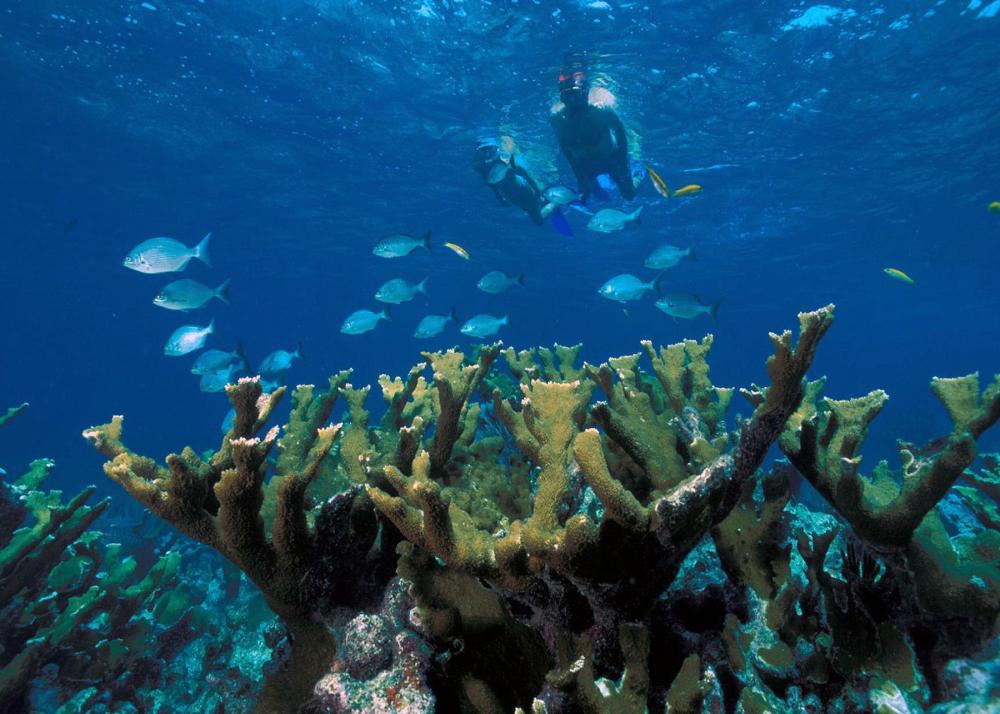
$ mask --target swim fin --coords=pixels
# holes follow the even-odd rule
[[[591,194],[595,199],[605,201],[611,200],[613,195],[617,193],[617,189],[614,183],[609,176],[605,174],[600,174],[596,180],[596,184],[593,188]]]
[[[572,228],[560,209],[556,209],[551,215],[551,222],[556,232],[565,237],[572,237],[573,233]]]

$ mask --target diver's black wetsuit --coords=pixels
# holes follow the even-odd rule
[[[557,107],[549,119],[562,150],[575,174],[582,199],[586,200],[598,175],[607,173],[617,185],[623,198],[630,200],[636,195],[629,167],[627,137],[622,122],[612,109],[589,105],[572,111],[565,106]]]
[[[493,184],[489,184],[499,202],[504,205],[514,205],[521,209],[537,224],[542,224],[544,219],[543,210],[547,204],[538,185],[527,171],[517,164],[512,156],[506,163],[495,153],[491,156],[480,147],[474,160],[474,167],[486,181],[492,169],[504,162],[509,168],[503,178]]]
[[[575,174],[582,200],[588,199],[598,174],[608,174],[617,185],[622,197],[629,201],[636,195],[629,166],[627,135],[623,124],[612,108],[591,103],[589,82],[583,71],[560,75],[560,103],[551,108],[550,122],[562,150]]]

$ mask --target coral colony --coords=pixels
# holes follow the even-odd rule
[[[0,589],[3,593],[0,711],[21,711],[44,699],[64,711],[452,712],[897,712],[946,711],[950,700],[986,706],[996,694],[996,638],[1000,598],[1000,469],[994,456],[977,457],[977,439],[1000,418],[1000,375],[983,389],[977,375],[932,381],[931,388],[951,417],[952,432],[925,446],[900,442],[901,470],[880,463],[863,475],[860,454],[870,424],[888,399],[883,391],[844,401],[820,397],[825,383],[806,378],[817,349],[834,316],[832,306],[799,315],[799,336],[772,333],[767,386],[740,389],[752,412],[730,428],[725,419],[735,392],[709,380],[710,336],[657,349],[645,340],[640,352],[578,367],[579,346],[521,351],[485,344],[470,355],[454,350],[429,353],[403,378],[380,377],[381,406],[367,406],[372,388],[352,386],[349,370],[293,391],[287,425],[270,424],[286,389],[265,392],[257,377],[225,387],[236,418],[217,451],[200,455],[188,447],[158,463],[127,448],[120,416],[83,434],[107,460],[103,470],[141,505],[188,537],[215,550],[257,587],[281,625],[265,632],[267,655],[243,690],[218,684],[247,671],[217,664],[238,646],[205,616],[210,605],[226,610],[226,602],[181,586],[185,565],[175,552],[138,562],[90,528],[108,503],[86,506],[92,487],[69,499],[40,490],[51,464],[43,460],[5,486],[0,507]],[[203,640],[186,679],[167,676]],[[784,457],[765,462],[775,445]]]

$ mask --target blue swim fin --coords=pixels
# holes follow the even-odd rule
[[[617,187],[609,175],[605,174],[601,174],[596,177],[596,184],[592,192],[592,196],[597,199],[606,201],[611,200],[613,196],[617,194]]]
[[[572,237],[573,233],[572,229],[566,218],[563,214],[560,209],[556,209],[551,215],[551,221],[556,232],[565,237]]]

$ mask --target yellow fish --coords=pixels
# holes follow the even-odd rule
[[[454,243],[447,242],[443,244],[443,245],[451,250],[464,259],[469,261],[470,256],[467,250],[460,246]]]
[[[1000,213],[1000,201],[992,201],[988,206],[988,211],[992,213]]]
[[[677,190],[672,194],[676,197],[692,195],[696,195],[702,191],[702,186],[695,184],[689,184]]]
[[[895,268],[885,268],[884,271],[886,274],[899,280],[909,284],[915,284],[915,281],[911,278],[905,273]]]
[[[670,199],[670,192],[667,186],[661,177],[650,167],[646,165],[646,170],[651,180],[656,191],[665,198]]]

